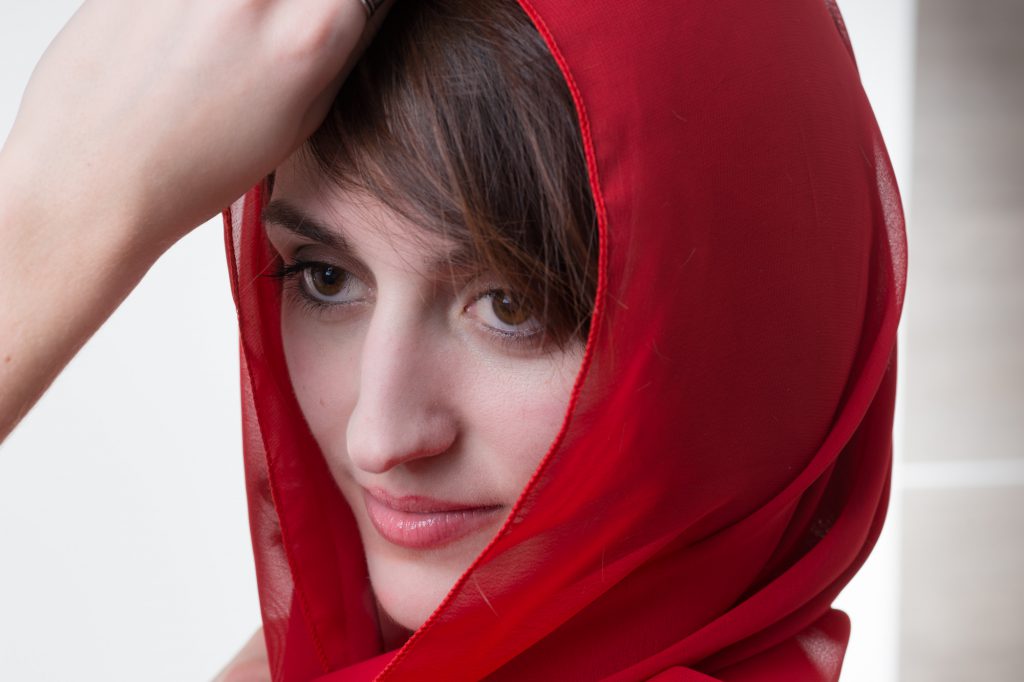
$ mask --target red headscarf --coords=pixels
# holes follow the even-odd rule
[[[860,81],[838,8],[827,0],[656,2],[520,0],[564,74],[576,104],[599,221],[600,271],[591,334],[562,428],[502,528],[421,628],[398,651],[382,652],[359,534],[292,393],[281,344],[279,280],[263,277],[274,257],[259,225],[267,185],[257,186],[226,212],[226,240],[240,324],[246,482],[266,642],[275,681],[539,679],[682,680],[836,680],[848,637],[849,619],[829,605],[867,557],[881,529],[889,496],[897,332],[905,289],[906,245],[901,202],[885,147]]]

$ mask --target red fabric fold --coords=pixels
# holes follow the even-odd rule
[[[838,679],[850,621],[829,605],[871,552],[884,521],[889,494],[896,373],[896,334],[906,283],[906,239],[898,188],[836,5],[825,0],[670,2],[520,0],[570,85],[581,127],[600,232],[600,274],[587,351],[562,428],[505,524],[424,625],[398,651],[382,651],[358,532],[292,393],[280,344],[280,281],[263,277],[274,259],[259,223],[268,187],[257,186],[225,213],[226,247],[239,319],[246,483],[264,628],[274,680],[499,680],[550,679],[787,681]]]

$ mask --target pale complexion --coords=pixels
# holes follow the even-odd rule
[[[86,0],[46,51],[32,75],[13,126],[0,151],[0,330],[0,442],[5,438],[72,357],[121,302],[166,249],[198,225],[213,217],[288,157],[320,124],[341,84],[394,0],[388,0],[370,23],[359,0],[267,0],[259,2],[211,2],[200,0],[132,4],[117,0]]]
[[[300,153],[277,169],[273,200],[266,224],[268,238],[292,273],[286,281],[281,323],[287,363],[298,401],[340,490],[352,508],[363,540],[371,582],[382,611],[400,627],[384,631],[391,645],[422,624],[501,525],[560,428],[583,354],[582,340],[563,347],[536,342],[543,330],[536,317],[510,316],[494,292],[503,286],[493,273],[465,271],[445,266],[455,244],[395,215],[367,195],[343,192],[321,183]],[[391,543],[373,526],[362,497],[365,489],[381,488],[396,496],[416,495],[497,507],[484,526],[442,547],[412,548]],[[340,237],[345,246],[329,245],[297,233],[294,218],[299,214]]]

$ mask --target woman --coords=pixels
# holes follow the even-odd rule
[[[882,526],[889,484],[896,331],[907,263],[898,193],[835,6],[813,0],[758,4],[728,0],[710,5],[435,1],[397,5],[309,146],[275,163],[272,180],[259,183],[226,213],[226,240],[241,331],[246,471],[268,667],[275,680],[496,679],[836,680],[850,623],[829,605],[867,556]]]
[[[250,505],[270,665],[276,679],[644,679],[835,679],[849,623],[827,606],[871,550],[884,514],[890,458],[895,328],[902,300],[903,236],[895,186],[835,8],[812,1],[760,7],[716,3],[713,10],[561,4],[439,1],[396,6],[308,147],[230,209],[227,234],[242,329]],[[451,285],[426,263],[462,244],[497,277]],[[534,336],[548,329],[555,342],[509,350],[479,343],[478,332],[487,326]],[[322,234],[345,235],[346,247],[326,247]],[[261,273],[290,275],[288,288]]]

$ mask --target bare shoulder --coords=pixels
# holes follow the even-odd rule
[[[271,682],[271,678],[262,627],[259,627],[236,655],[214,679],[213,682]]]

